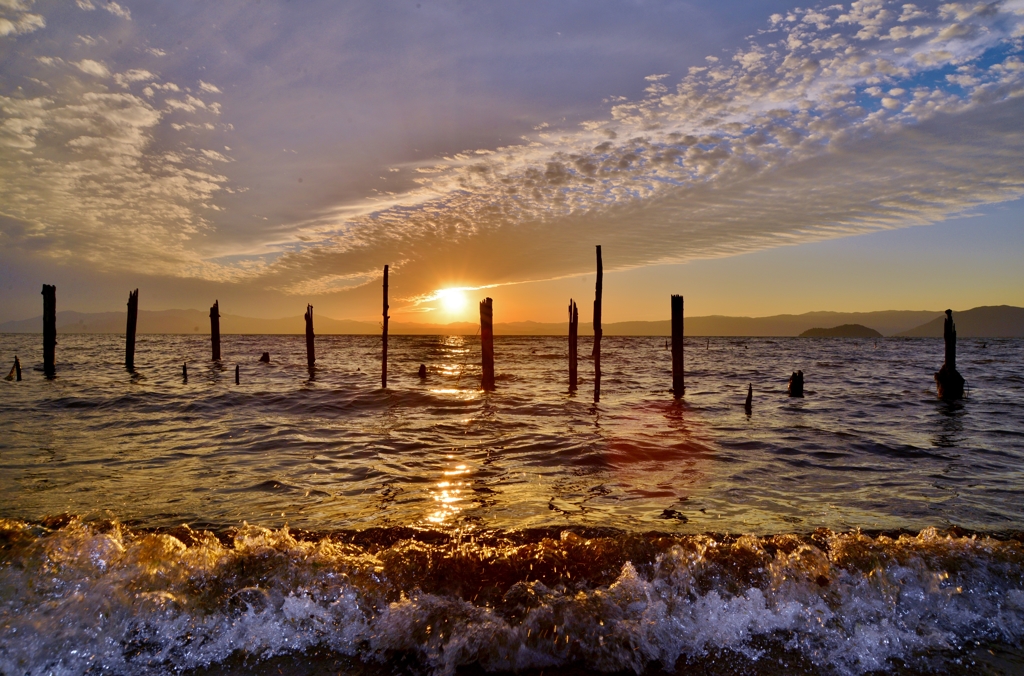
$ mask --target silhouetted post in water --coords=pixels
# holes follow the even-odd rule
[[[184,364],[183,362],[182,372],[183,382],[187,383],[188,377],[187,366],[187,362],[185,362]]]
[[[10,372],[4,379],[8,381],[13,381],[15,380],[19,382],[22,380],[21,373],[21,367],[19,358],[16,356]]]
[[[788,393],[790,397],[804,397],[804,375],[801,369],[797,371],[792,373],[788,386]]]
[[[135,291],[130,293],[127,305],[126,348],[126,359],[125,363],[126,369],[130,372],[134,372],[135,343],[137,322],[138,306],[138,288]]]
[[[418,372],[418,376],[421,380],[426,379],[427,375],[427,368],[424,363],[419,365]]]
[[[218,362],[221,358],[220,344],[219,305],[219,301],[215,301],[214,305],[210,309],[212,350],[212,360]]]
[[[685,393],[684,372],[684,298],[680,295],[671,295],[671,302],[672,361],[672,370],[673,394],[677,399]]]
[[[488,297],[480,302],[481,341],[482,357],[482,373],[481,388],[486,391],[494,391],[495,385],[493,339],[493,314],[492,299]]]
[[[240,384],[240,366],[236,364],[235,373],[235,383],[236,385]]]
[[[958,372],[956,368],[956,331],[952,316],[952,311],[947,308],[944,324],[945,358],[942,367],[934,376],[939,397],[948,400],[962,399],[964,395],[965,380]]]
[[[593,355],[595,372],[594,379],[594,400],[596,404],[600,399],[601,366],[600,361],[600,350],[602,334],[601,321],[601,310],[603,286],[603,266],[601,250],[601,246],[597,244],[596,251],[597,271],[593,319],[594,331]]]
[[[382,388],[387,388],[387,367],[388,345],[388,325],[389,319],[388,312],[389,308],[388,297],[388,280],[389,266],[385,264],[383,274],[383,322],[382,345]]]
[[[264,352],[259,359],[259,362],[270,364],[270,357],[269,352]]]
[[[44,310],[43,315],[43,343],[44,369],[45,377],[49,379],[55,377],[56,317],[56,286],[43,284],[42,290]]]
[[[569,308],[569,392],[576,392],[578,388],[578,326],[579,322],[578,309],[576,304],[571,298]]]
[[[307,365],[309,369],[313,369],[315,364],[315,353],[312,305],[308,304],[306,312],[304,316],[305,322],[307,361]]]
[[[752,384],[748,384],[748,391],[745,403],[744,405],[745,411],[748,415],[752,413]]]

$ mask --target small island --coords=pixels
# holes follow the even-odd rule
[[[875,330],[859,324],[844,324],[844,325],[828,328],[815,328],[809,329],[800,334],[800,337],[831,338],[882,338],[882,334]]]

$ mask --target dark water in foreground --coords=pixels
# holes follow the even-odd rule
[[[26,381],[0,384],[0,674],[339,672],[557,670],[703,673],[1023,673],[1024,650],[1024,340],[960,341],[959,367],[971,387],[971,399],[950,405],[936,400],[931,375],[941,363],[942,341],[917,340],[698,339],[687,343],[687,397],[676,403],[668,393],[670,361],[662,338],[606,338],[602,402],[591,403],[591,362],[582,362],[580,396],[565,394],[565,341],[557,338],[496,338],[497,393],[480,393],[476,338],[392,337],[389,391],[379,390],[379,338],[318,337],[318,370],[309,377],[301,337],[225,336],[221,366],[208,362],[208,340],[192,336],[141,336],[135,378],[124,373],[122,337],[61,335],[57,379],[48,383],[31,367],[40,361],[39,336],[2,335],[1,363],[22,357]],[[806,399],[785,397],[787,374],[798,368],[806,373]],[[741,408],[748,381],[755,387],[752,415]],[[424,383],[414,374],[421,361],[431,369]],[[255,362],[268,349],[272,365]],[[189,383],[179,374],[189,360]]]

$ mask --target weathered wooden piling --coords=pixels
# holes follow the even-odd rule
[[[42,288],[43,302],[43,341],[44,373],[46,378],[50,379],[55,377],[56,317],[56,286],[44,284]]]
[[[127,307],[126,342],[126,354],[125,363],[126,369],[130,372],[134,372],[134,366],[135,346],[137,322],[138,310],[138,288],[132,292],[130,292]]]
[[[214,305],[210,308],[211,331],[212,351],[212,361],[220,361],[221,357],[220,342],[219,305],[219,301],[215,301]]]
[[[240,366],[236,364],[235,371],[235,383],[236,385],[240,384]]]
[[[788,395],[791,397],[804,397],[804,375],[801,369],[792,373],[788,386]]]
[[[387,369],[388,347],[388,327],[389,319],[388,286],[389,266],[385,264],[383,272],[383,313],[382,336],[382,388],[387,388]]]
[[[494,360],[493,335],[493,310],[492,299],[488,297],[480,302],[481,343],[482,355],[482,371],[481,388],[486,391],[493,391],[495,387]]]
[[[19,358],[15,355],[15,359],[9,374],[3,380],[10,381],[21,381],[21,368]]]
[[[576,303],[571,298],[569,308],[569,331],[568,335],[569,339],[569,392],[576,392],[578,388],[578,326],[579,322],[578,309]]]
[[[671,340],[672,350],[672,390],[675,398],[682,397],[685,391],[684,372],[684,298],[680,295],[671,295],[671,330],[672,336]]]
[[[945,313],[946,317],[944,321],[944,335],[945,351],[944,362],[939,371],[934,374],[934,379],[936,383],[938,396],[946,400],[955,400],[962,399],[964,395],[965,380],[956,369],[956,331],[952,316],[952,311],[948,308]]]
[[[749,415],[752,411],[752,384],[748,384],[748,390],[744,406],[745,412]]]
[[[188,377],[187,366],[187,362],[185,362],[184,364],[183,362],[182,373],[183,381],[187,383]]]
[[[307,355],[307,365],[309,369],[313,369],[315,365],[315,348],[314,339],[313,316],[313,306],[308,303],[306,312],[304,316],[305,322],[306,347]]]
[[[600,402],[601,367],[600,352],[602,335],[601,319],[603,284],[603,266],[601,246],[596,245],[596,254],[597,270],[593,319],[594,329],[593,357],[594,361],[594,403]]]

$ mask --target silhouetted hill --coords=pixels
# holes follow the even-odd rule
[[[845,324],[843,325],[830,328],[812,328],[800,334],[800,337],[845,338],[878,338],[883,337],[882,334],[875,330],[859,324]]]
[[[855,324],[872,329],[883,335],[913,335],[910,330],[924,330],[930,320],[935,319],[937,327],[919,335],[941,335],[942,311],[881,311],[864,313],[813,312],[799,315],[780,315],[765,317],[736,317],[718,316],[686,317],[685,322],[686,336],[769,336],[773,337],[796,336],[815,327]],[[999,308],[979,308],[954,314],[961,336],[1024,336],[1022,309],[1003,306]],[[139,310],[138,334],[205,334],[209,332],[208,310],[173,310],[155,311]],[[81,313],[73,311],[57,312],[57,333],[124,333],[126,312]],[[302,315],[275,319],[264,319],[222,314],[221,327],[222,334],[300,334],[305,331]],[[393,335],[475,335],[479,329],[477,322],[434,324],[391,321],[388,331]],[[656,321],[634,321],[606,323],[603,328],[605,336],[670,336],[670,320]],[[339,320],[317,315],[314,322],[317,335],[346,334],[379,334],[381,325],[376,321]],[[495,335],[567,335],[567,323],[528,322],[494,323]],[[29,319],[0,323],[0,333],[42,333],[42,319],[41,315]],[[979,331],[974,330],[974,313],[983,310],[998,311],[991,319],[980,320],[984,326],[993,326]],[[592,324],[581,316],[580,336],[592,336]]]
[[[1005,338],[1024,337],[1024,308],[1004,305],[1000,306],[984,306],[960,312],[954,311],[953,316],[959,338]],[[937,313],[934,319],[915,328],[898,334],[904,337],[943,337],[944,313]]]

